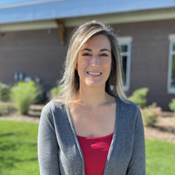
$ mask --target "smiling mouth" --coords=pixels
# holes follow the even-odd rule
[[[89,75],[98,76],[102,74],[103,73],[97,73],[91,72],[87,72]]]

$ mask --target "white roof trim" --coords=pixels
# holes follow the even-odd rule
[[[78,26],[88,21],[94,20],[99,21],[110,24],[123,23],[141,22],[148,21],[166,20],[169,19],[175,19],[175,8],[170,8],[168,9],[160,9],[152,10],[136,11],[132,12],[118,13],[102,15],[91,16],[74,18],[68,18],[64,19],[66,26],[73,27]]]
[[[66,18],[62,19],[64,22],[66,27],[76,27],[88,21],[94,20],[110,24],[125,23],[140,22],[149,21],[166,20],[171,19],[175,19],[175,8],[171,8],[169,9],[165,9],[149,10],[133,12],[121,13],[110,14],[104,15],[99,15],[83,17]],[[51,20],[42,20],[26,22],[25,20],[24,22],[12,23],[0,24],[0,32],[17,31],[29,30],[48,29],[57,28],[57,25],[54,19],[49,19]]]
[[[37,30],[46,29],[51,29],[58,28],[58,27],[57,23],[53,20],[49,20],[45,21],[38,21],[28,22],[18,23],[2,24],[0,26],[0,32],[4,32],[19,31]]]

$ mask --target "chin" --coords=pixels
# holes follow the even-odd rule
[[[100,87],[106,84],[99,82],[86,82],[85,84],[89,87],[96,88]]]
[[[94,84],[91,84],[89,85],[86,86],[93,88],[97,88],[101,86],[100,85]]]

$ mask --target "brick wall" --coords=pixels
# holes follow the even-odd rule
[[[133,40],[131,44],[131,64],[130,85],[130,89],[127,93],[128,97],[136,89],[143,87],[149,87],[148,99],[148,103],[151,104],[154,102],[157,102],[157,104],[166,110],[169,110],[168,104],[175,95],[169,94],[167,92],[168,70],[169,48],[169,44],[168,35],[174,33],[175,33],[175,20],[167,20],[165,21],[159,21],[145,22],[125,24],[118,24],[113,26],[119,31],[119,36],[132,36]]]
[[[7,84],[14,83],[14,71],[24,71],[25,76],[29,76],[33,78],[36,75],[40,77],[45,88],[48,89],[54,86],[57,80],[61,78],[60,75],[60,71],[62,68],[66,55],[70,33],[73,29],[67,29],[66,34],[66,45],[62,46],[60,42],[60,38],[57,29],[53,29],[50,35],[49,33],[48,35],[47,30],[25,31],[15,32],[8,32],[0,35],[0,81]]]

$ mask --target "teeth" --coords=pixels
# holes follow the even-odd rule
[[[98,73],[88,72],[89,74],[94,75],[100,75],[102,73]]]

